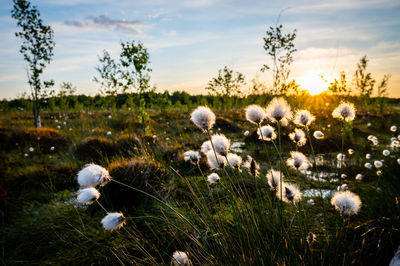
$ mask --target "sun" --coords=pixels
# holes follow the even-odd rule
[[[306,90],[312,95],[317,95],[323,92],[328,89],[329,85],[329,83],[333,81],[334,79],[335,78],[330,75],[322,72],[314,72],[303,76],[298,79],[298,83],[302,89]]]

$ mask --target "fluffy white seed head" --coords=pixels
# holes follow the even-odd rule
[[[397,131],[397,126],[393,125],[390,127],[390,131],[395,132]]]
[[[280,98],[274,98],[268,105],[266,109],[267,116],[271,121],[276,123],[277,122],[282,123],[280,124],[285,125],[289,122],[288,121],[292,119],[292,113],[291,108],[287,102],[284,98],[278,97]]]
[[[190,261],[186,253],[181,251],[175,251],[173,254],[172,263],[176,266],[183,266],[190,265]]]
[[[288,158],[286,162],[287,166],[291,167],[297,170],[305,170],[309,168],[310,164],[310,163],[307,158],[303,153],[295,151],[291,151],[293,152],[290,152],[290,158]]]
[[[281,174],[282,176],[282,181],[283,179],[283,175],[280,171],[272,169],[268,170],[268,171],[266,176],[268,181],[268,185],[269,185],[271,190],[273,191],[278,190],[276,189],[280,186]]]
[[[371,163],[368,162],[363,165],[368,169],[371,169],[372,167]]]
[[[90,187],[94,187],[98,185],[103,186],[109,181],[111,180],[111,178],[108,171],[104,168],[98,165],[94,164],[87,164],[78,174],[78,182],[81,188]]]
[[[198,106],[191,114],[191,119],[194,124],[198,127],[204,131],[207,131],[211,129],[215,123],[216,119],[216,117],[214,113],[207,107],[203,106]]]
[[[340,153],[338,154],[337,155],[337,160],[342,161],[346,160],[345,159],[345,154]]]
[[[397,161],[400,166],[400,158],[398,158]]]
[[[121,228],[126,222],[126,220],[124,216],[121,212],[115,212],[113,213],[108,213],[101,221],[102,224],[104,229],[106,230],[113,231],[113,230]]]
[[[251,156],[247,155],[247,159],[244,163],[243,166],[248,170],[251,175],[256,176],[258,175],[258,170],[260,169],[259,165]]]
[[[213,149],[212,146],[211,142],[209,141],[205,141],[201,146],[201,151],[204,155],[205,154],[209,151]]]
[[[392,141],[390,146],[392,149],[400,147],[400,142],[397,140],[393,140],[395,141]]]
[[[383,164],[381,161],[374,161],[374,166],[379,169],[380,168],[384,165]]]
[[[341,102],[338,107],[332,112],[332,116],[335,118],[342,120],[344,120],[348,122],[354,120],[356,114],[356,110],[355,109],[354,104],[347,102]]]
[[[276,139],[277,135],[276,136],[275,130],[272,126],[268,125],[264,126],[260,127],[262,128],[257,129],[257,133],[259,137],[260,140],[270,141]]]
[[[378,175],[376,176],[381,176],[383,172],[381,170],[377,170],[376,174]]]
[[[366,159],[371,159],[371,154],[367,153],[366,155]]]
[[[100,194],[96,189],[92,187],[87,187],[89,188],[85,188],[78,191],[77,202],[81,204],[84,204],[89,205],[96,201],[100,196]]]
[[[193,164],[197,164],[200,161],[201,157],[199,152],[197,151],[189,150],[184,153],[184,158],[185,162],[189,162]]]
[[[207,178],[208,182],[211,184],[219,183],[220,182],[220,178],[218,174],[216,173],[211,173]]]
[[[231,167],[237,169],[239,169],[242,162],[242,158],[236,154],[230,153],[227,156],[228,162]]]
[[[220,155],[218,153],[216,158],[215,154],[213,150],[211,150],[206,153],[207,163],[210,169],[210,170],[219,169],[220,167],[224,167],[226,164],[226,159],[225,157]]]
[[[258,105],[250,105],[245,109],[245,113],[246,119],[250,122],[258,125],[259,124],[265,119],[266,115],[266,113],[264,109]]]
[[[354,154],[354,149],[348,149],[348,154],[350,155]]]
[[[389,156],[390,155],[390,151],[388,150],[383,150],[382,154],[385,156]]]
[[[214,144],[215,151],[219,154],[223,156],[225,156],[228,154],[230,146],[230,140],[225,137],[225,136],[221,134],[217,135],[213,135],[211,139],[213,146]]]
[[[347,177],[347,175],[345,174],[341,174],[341,178],[344,179],[348,178]]]
[[[250,133],[247,129],[243,134],[244,136],[248,136]]]
[[[315,204],[313,199],[309,199],[307,202],[308,204],[313,205]]]
[[[280,186],[277,187],[277,191],[276,194],[278,198],[285,202],[290,203],[295,203],[300,201],[302,197],[302,193],[300,191],[298,187],[293,184],[289,183],[283,183],[282,186],[282,200],[281,197]]]
[[[332,198],[330,203],[334,206],[336,210],[340,211],[341,214],[348,215],[357,214],[359,211],[361,207],[361,201],[358,195],[355,194],[349,191],[345,191],[341,192],[336,192]]]
[[[296,143],[296,145],[300,147],[305,145],[307,141],[305,133],[302,129],[295,128],[294,132],[293,132],[289,134],[289,138],[295,143]]]
[[[361,181],[363,179],[363,175],[361,174],[357,174],[355,178],[356,180]]]
[[[314,117],[308,110],[298,110],[295,115],[294,122],[296,125],[305,127],[310,126],[315,119],[315,115]]]
[[[313,138],[319,139],[323,139],[324,138],[324,134],[320,131],[314,131],[313,136],[315,137]]]

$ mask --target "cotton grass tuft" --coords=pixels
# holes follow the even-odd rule
[[[104,229],[110,231],[111,231],[122,228],[126,222],[126,220],[124,216],[121,212],[115,212],[113,213],[108,213],[101,221],[102,224]]]
[[[81,188],[90,187],[103,186],[108,182],[112,179],[111,178],[108,171],[104,168],[98,165],[94,164],[87,164],[78,174],[78,182]]]
[[[199,105],[191,114],[191,119],[194,124],[198,127],[204,131],[207,131],[211,129],[214,125],[216,120],[216,116],[215,115],[208,107],[200,106]]]
[[[245,115],[247,120],[252,123],[255,124],[259,125],[265,118],[267,114],[266,113],[264,109],[258,105],[249,105],[245,110]]]
[[[81,204],[84,204],[89,205],[96,201],[100,196],[100,194],[95,188],[91,187],[87,187],[89,188],[85,188],[78,191],[77,202]]]
[[[358,195],[355,194],[349,191],[345,191],[341,192],[336,192],[332,198],[331,200],[331,204],[335,207],[336,210],[340,211],[341,214],[348,215],[356,214],[359,212],[362,203]]]
[[[338,107],[332,112],[332,116],[335,118],[349,122],[354,120],[356,114],[356,110],[355,109],[354,104],[347,102],[341,102]]]

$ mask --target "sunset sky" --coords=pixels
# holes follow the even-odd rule
[[[262,65],[269,62],[263,47],[263,37],[269,26],[274,25],[280,11],[284,9],[280,20],[287,32],[297,28],[295,61],[292,66],[292,75],[303,87],[318,83],[320,73],[332,80],[343,70],[351,80],[357,63],[364,54],[370,59],[369,69],[375,79],[380,80],[385,73],[391,73],[389,96],[400,97],[400,0],[372,0],[302,1],[296,0],[274,1],[233,1],[199,0],[195,1],[159,0],[136,1],[86,0],[33,0],[32,3],[37,6],[45,23],[51,25],[55,33],[56,44],[53,61],[45,70],[45,77],[55,79],[57,89],[62,81],[70,81],[78,88],[78,92],[92,95],[97,94],[100,86],[92,81],[98,61],[97,57],[104,49],[110,52],[114,57],[118,57],[121,41],[141,41],[149,50],[151,58],[152,77],[151,82],[156,85],[160,92],[165,91],[184,90],[194,94],[207,93],[204,89],[208,81],[217,74],[218,70],[226,65],[245,74],[249,87],[250,81],[258,74],[260,79],[270,86],[271,75],[259,72]],[[25,64],[19,49],[22,40],[15,38],[16,22],[11,18],[12,0],[3,0],[0,9],[0,53],[1,57],[0,70],[0,98],[13,98],[29,89],[25,72]]]

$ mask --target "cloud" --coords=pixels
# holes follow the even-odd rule
[[[86,17],[83,21],[73,20],[68,20],[64,22],[65,25],[85,29],[89,29],[93,28],[94,29],[109,30],[124,31],[132,33],[136,35],[143,35],[142,29],[144,26],[144,22],[137,20],[133,20],[129,21],[124,19],[120,20],[111,18],[106,15],[101,15],[99,16],[90,16]]]

